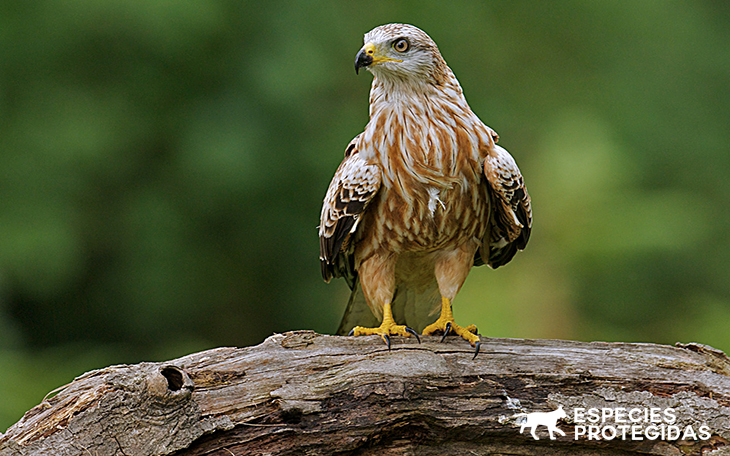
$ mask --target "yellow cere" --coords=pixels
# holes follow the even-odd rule
[[[371,65],[375,65],[380,64],[387,62],[397,62],[401,63],[404,60],[392,58],[382,55],[376,55],[376,46],[372,43],[367,43],[363,48],[364,51],[374,59]]]

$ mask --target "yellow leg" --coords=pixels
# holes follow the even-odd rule
[[[361,335],[380,335],[383,340],[388,346],[390,350],[390,340],[389,335],[399,335],[407,337],[414,335],[418,340],[420,342],[418,335],[414,330],[404,325],[397,325],[393,317],[390,303],[385,303],[383,310],[383,319],[381,325],[376,328],[369,328],[357,326],[350,332],[350,335],[360,336]]]
[[[479,349],[480,338],[476,334],[477,329],[475,325],[470,325],[466,327],[457,326],[455,322],[452,311],[450,300],[447,298],[442,297],[442,307],[440,316],[438,320],[425,328],[422,333],[424,335],[431,335],[437,332],[447,333],[447,327],[456,334],[469,342],[472,346],[477,348],[477,354]]]

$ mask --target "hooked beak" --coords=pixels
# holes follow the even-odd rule
[[[374,62],[375,46],[371,43],[367,43],[358,53],[356,57],[355,68],[356,74],[359,74],[359,69],[370,65]]]
[[[366,43],[356,56],[355,68],[356,74],[359,74],[359,69],[363,67],[367,67],[387,62],[402,62],[402,60],[392,58],[376,54],[376,49],[373,43]]]

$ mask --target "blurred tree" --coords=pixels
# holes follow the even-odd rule
[[[456,318],[477,322],[484,335],[669,342],[696,340],[730,350],[730,235],[730,179],[730,3],[713,1],[580,2],[371,1],[366,3],[208,0],[178,2],[153,0],[0,3],[0,398],[0,430],[10,424],[51,389],[90,368],[113,363],[169,358],[214,346],[255,344],[272,332],[297,328],[334,332],[348,294],[344,282],[325,286],[319,276],[317,226],[321,199],[345,147],[366,123],[369,76],[355,76],[351,67],[364,33],[379,24],[396,21],[411,22],[430,33],[460,80],[471,105],[519,161],[534,201],[535,225],[529,248],[503,270],[474,270],[455,305]]]

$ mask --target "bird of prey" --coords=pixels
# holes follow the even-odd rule
[[[441,55],[434,41],[417,26],[387,23],[365,34],[364,45],[356,55],[355,70],[365,68],[374,75],[369,100],[369,121],[364,130],[351,141],[324,198],[319,229],[321,270],[325,282],[334,277],[344,277],[352,291],[338,334],[380,335],[390,348],[390,335],[418,336],[414,329],[425,335],[455,333],[472,344],[478,354],[480,341],[475,325],[463,327],[455,324],[451,304],[473,266],[487,264],[494,269],[509,262],[528,242],[532,224],[531,203],[522,176],[512,156],[496,143],[499,136],[470,109],[459,83]]]

